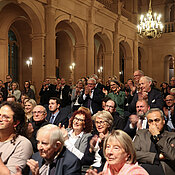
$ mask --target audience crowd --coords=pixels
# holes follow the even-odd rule
[[[40,100],[37,104],[35,96],[35,88],[31,81],[24,81],[24,89],[20,89],[18,82],[13,81],[12,75],[6,75],[6,82],[0,81],[0,169],[1,167],[0,175],[23,175],[92,175],[175,175],[175,112],[174,108],[175,102],[175,77],[172,77],[170,83],[164,82],[158,87],[153,79],[145,75],[143,71],[139,70],[134,72],[133,77],[129,79],[123,84],[115,77],[109,77],[108,81],[104,85],[99,77],[94,74],[90,77],[83,77],[74,84],[70,78],[67,84],[65,78],[57,78],[52,84],[49,78],[43,81],[39,94]]]

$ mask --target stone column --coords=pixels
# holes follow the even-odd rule
[[[86,76],[86,48],[85,44],[76,44],[75,46],[75,50],[74,61],[76,65],[75,64],[74,77],[75,82],[79,79],[84,76]]]
[[[8,41],[9,40],[0,38],[0,66],[1,64],[0,75],[1,79],[5,81],[6,80],[6,76],[8,73]]]
[[[45,68],[45,78],[55,79],[56,77],[56,58],[55,41],[55,15],[56,9],[49,5],[47,6],[46,7],[46,41],[45,43],[46,47],[45,51],[46,49]]]
[[[133,72],[136,70],[138,70],[138,37],[136,34],[136,38],[133,42],[133,47],[134,45],[133,50],[133,66],[134,64],[133,69],[134,69]]]
[[[134,1],[133,4],[133,13],[136,14],[138,13],[138,0],[132,0]]]
[[[104,65],[103,72],[104,78],[103,76],[104,80],[104,85],[105,83],[108,79],[108,77],[113,75],[113,51],[108,51],[110,52],[105,52],[104,55]]]
[[[133,77],[133,61],[132,56],[126,56],[128,57],[124,58],[124,65],[125,63],[124,68],[124,81],[126,81],[128,79]]]
[[[94,27],[92,23],[93,22],[88,22],[87,33],[87,75],[89,76],[93,74],[94,72],[94,32],[93,34]]]
[[[114,41],[113,46],[114,44],[114,53],[113,57],[114,55],[113,60],[113,68],[112,72],[114,76],[115,74],[118,78],[119,79],[120,64],[120,60],[119,51],[120,50],[119,47],[119,21],[116,21],[115,28],[114,36],[114,40],[112,41]]]
[[[153,58],[152,52],[152,48],[150,47],[148,47],[148,71],[147,69],[148,73],[148,76],[152,77],[152,63],[153,65],[152,60],[152,56]]]
[[[44,50],[44,46],[45,34],[33,34],[32,36],[31,34],[32,40],[32,55],[33,59],[32,64],[32,81],[34,85],[36,88],[36,97],[37,101],[39,100],[39,96],[38,94],[40,90],[42,83],[45,77],[44,76],[44,68],[45,64],[44,59],[45,59]]]

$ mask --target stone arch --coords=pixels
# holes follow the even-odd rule
[[[57,70],[59,70],[59,76],[65,77],[66,79],[71,78],[72,78],[74,82],[81,76],[84,76],[86,72],[86,51],[85,42],[84,38],[83,31],[79,26],[78,24],[73,21],[76,21],[72,19],[72,21],[68,20],[63,20],[58,23],[57,22],[56,29],[56,54],[57,66]],[[75,67],[74,71],[69,69],[70,65],[74,62],[75,63]],[[65,36],[65,40],[60,39],[64,36]],[[82,72],[82,75],[79,75],[78,72]],[[62,53],[58,51],[61,49]],[[65,48],[66,44],[67,46],[66,50]],[[68,75],[67,72],[71,72]],[[67,65],[63,67],[62,65]],[[78,68],[77,72],[76,68]]]
[[[43,73],[42,62],[43,56],[44,54],[42,50],[41,50],[37,48],[41,48],[40,45],[44,43],[44,39],[38,44],[34,45],[34,39],[30,37],[35,35],[39,36],[44,33],[44,23],[43,18],[39,9],[42,10],[42,8],[37,8],[34,2],[28,1],[23,2],[15,0],[10,0],[12,1],[1,1],[0,4],[1,9],[0,10],[1,14],[0,23],[0,31],[1,29],[0,38],[0,50],[1,56],[0,65],[4,65],[1,70],[0,74],[5,80],[5,75],[8,74],[8,32],[11,28],[15,33],[19,41],[20,46],[19,55],[19,81],[21,89],[23,86],[23,81],[31,79],[29,80],[34,80],[32,81],[39,82],[33,79],[33,78],[37,76],[34,76],[39,69],[40,73],[40,75],[36,78],[41,79],[43,79],[44,71]],[[34,59],[32,68],[28,69],[25,64],[26,59],[31,56],[36,59]],[[40,63],[41,65],[33,66],[35,65],[35,61]],[[42,60],[35,60],[37,59],[41,59]],[[37,69],[34,68],[37,67]],[[34,50],[32,49],[35,48]]]
[[[128,42],[124,40],[122,40],[122,42],[121,40],[119,44],[120,54],[120,59],[119,57],[120,62],[120,66],[119,71],[120,69],[119,73],[120,71],[120,79],[124,84],[124,80],[125,81],[132,76],[133,72],[133,63],[132,59],[133,57],[132,53],[131,48]]]
[[[172,76],[174,76],[174,63],[173,65],[169,65],[172,63],[170,63],[173,57],[173,62],[174,60],[174,56],[175,54],[172,52],[170,52],[167,54],[162,55],[161,62],[163,62],[163,67],[164,65],[163,69],[164,73],[164,81],[169,82]]]
[[[109,32],[100,31],[96,33],[95,32],[94,39],[94,69],[95,67],[94,73],[98,74],[102,79],[103,77],[103,81],[107,79],[108,77],[112,75],[113,72],[112,71],[113,60],[112,45],[110,37],[111,36],[107,33]],[[99,67],[103,67],[103,69],[101,73]],[[105,78],[104,76],[105,74]]]

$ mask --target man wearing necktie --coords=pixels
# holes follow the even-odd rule
[[[27,160],[27,164],[30,168],[30,175],[70,175],[80,175],[81,173],[81,164],[79,159],[72,153],[64,147],[64,140],[63,135],[60,128],[54,125],[50,124],[48,124],[38,130],[37,137],[37,142],[38,152],[35,153],[30,160]]]
[[[59,125],[60,122],[63,127],[63,124],[66,128],[68,125],[68,117],[67,117],[69,112],[70,111],[68,111],[64,109],[60,109],[61,101],[59,98],[55,97],[51,97],[49,101],[49,113],[47,117],[46,116],[47,121],[48,121],[52,124]]]
[[[91,77],[88,81],[88,85],[85,88],[85,89],[82,94],[78,100],[78,103],[83,105],[85,107],[89,108],[91,112],[91,114],[95,114],[97,112],[102,110],[102,99],[104,98],[104,94],[100,89],[96,88],[95,89],[96,84],[96,80],[92,78]]]
[[[136,132],[136,130],[141,129],[146,129],[147,127],[147,118],[145,116],[146,113],[150,108],[148,104],[145,100],[138,100],[136,104],[136,109],[137,113],[135,114],[130,115],[130,116],[126,125],[124,129],[125,132],[133,138],[135,136]]]

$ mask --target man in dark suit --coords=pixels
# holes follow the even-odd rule
[[[110,112],[113,117],[114,121],[113,120],[113,125],[112,129],[119,129],[123,130],[125,126],[125,119],[122,115],[121,117],[117,111],[116,113],[116,106],[117,106],[115,102],[116,101],[114,101],[111,99],[107,101],[105,105],[104,110]]]
[[[61,101],[59,98],[55,97],[51,97],[49,101],[49,112],[46,118],[47,121],[55,125],[59,125],[60,122],[63,127],[63,124],[66,128],[68,125],[68,117],[67,117],[69,113],[69,111],[64,108],[60,109]]]
[[[64,147],[64,140],[63,135],[61,131],[57,126],[50,124],[39,129],[37,134],[37,138],[38,144],[37,143],[38,151],[40,152],[35,153],[30,160],[27,161],[27,164],[30,168],[30,174],[35,175],[47,175],[45,174],[54,175],[80,175],[81,173],[81,164],[78,158],[72,153]]]
[[[83,105],[85,107],[89,108],[91,112],[91,114],[95,114],[97,112],[102,110],[102,99],[104,98],[104,94],[100,89],[96,88],[95,89],[96,84],[96,80],[92,78],[91,77],[88,81],[88,85],[85,88],[85,89],[82,94],[78,100],[78,103]]]
[[[56,89],[57,97],[61,99],[61,107],[65,107],[71,104],[71,96],[70,98],[71,91],[70,86],[66,85],[66,82],[64,78],[61,78],[61,81],[60,86],[56,86]]]
[[[134,145],[135,145],[137,161],[145,168],[150,175],[156,175],[154,174],[163,175],[174,175],[175,173],[175,133],[173,132],[169,132],[165,130],[165,121],[163,112],[158,108],[153,108],[148,111],[146,115],[149,127],[148,129],[142,129],[137,131],[136,136],[134,140]]]
[[[141,129],[146,129],[148,125],[147,124],[147,119],[145,115],[146,113],[150,108],[148,104],[145,100],[138,100],[136,104],[136,109],[137,113],[135,114],[130,115],[126,125],[124,129],[125,132],[129,135],[130,135],[131,138],[135,138],[134,137],[136,133],[136,130]]]
[[[135,94],[132,101],[129,106],[129,111],[131,114],[136,112],[136,103],[137,101],[142,99],[148,101],[148,106],[149,104],[150,108],[158,108],[162,110],[164,103],[163,98],[161,92],[152,86],[152,82],[153,82],[152,78],[151,78],[147,76],[142,76],[139,81],[140,88],[140,92],[136,93]]]

